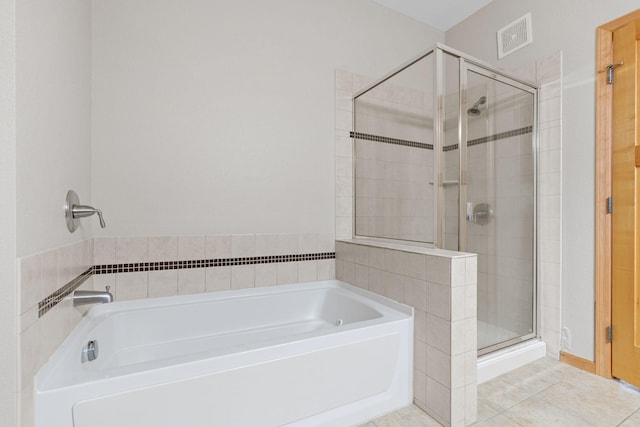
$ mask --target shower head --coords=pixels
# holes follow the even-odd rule
[[[481,96],[476,103],[472,107],[467,110],[467,114],[474,117],[479,116],[481,113],[479,106],[485,104],[487,100],[486,96]]]

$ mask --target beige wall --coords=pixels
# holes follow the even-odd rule
[[[94,218],[82,220],[81,229],[72,235],[66,229],[61,208],[67,189],[75,189],[83,202],[103,209],[108,227],[101,236],[174,235],[242,232],[320,233],[334,239],[333,77],[335,68],[346,67],[377,76],[444,37],[442,33],[364,0],[346,2],[224,2],[137,2],[126,0],[106,3],[71,0],[40,2],[26,0],[13,9],[13,2],[0,8],[1,50],[0,72],[2,93],[15,93],[16,114],[12,97],[2,97],[0,108],[1,127],[0,192],[6,209],[0,215],[2,237],[0,245],[1,278],[2,314],[3,361],[0,376],[3,421],[7,425],[32,424],[31,380],[33,373],[83,314],[72,308],[68,298],[37,321],[38,301],[83,271],[92,257]],[[295,265],[295,279],[334,274],[333,262]],[[256,267],[255,284],[270,281]],[[278,284],[291,270],[276,270]],[[82,286],[93,287],[92,279]],[[22,412],[16,410],[21,399]]]
[[[2,208],[0,212],[0,340],[2,347],[0,354],[0,415],[3,425],[12,426],[17,424],[16,414],[17,394],[17,351],[16,328],[16,271],[15,267],[16,251],[15,208],[16,204],[15,165],[16,152],[15,126],[15,0],[0,0],[0,94],[0,165],[0,197]]]
[[[562,344],[565,350],[593,361],[594,333],[594,313],[592,309],[594,302],[594,153],[595,27],[638,8],[638,3],[621,0],[603,1],[565,0],[561,1],[543,0],[533,2],[521,0],[495,0],[487,6],[446,33],[446,43],[503,69],[515,69],[559,50],[563,51],[563,96],[562,113],[563,117],[562,206],[562,297],[562,326],[568,335]],[[528,12],[532,13],[533,43],[498,61],[495,31]]]
[[[345,1],[273,1],[205,2],[190,0],[183,2],[119,0],[93,3],[93,192],[96,205],[103,209],[109,228],[95,231],[98,236],[134,236],[254,233],[325,233],[334,231],[334,204],[333,89],[335,69],[346,69],[372,76],[381,75],[443,39],[443,33],[365,0]]]
[[[31,402],[33,360],[45,360],[53,350],[44,351],[43,341],[60,343],[72,326],[70,322],[54,322],[54,315],[47,318],[49,329],[41,335],[46,338],[55,337],[54,341],[38,339],[42,322],[37,322],[38,301],[66,283],[78,272],[67,248],[83,248],[83,241],[91,236],[91,228],[87,219],[73,235],[67,230],[62,209],[66,192],[70,189],[76,190],[84,204],[91,204],[91,105],[91,3],[83,0],[64,0],[53,2],[27,0],[17,3],[12,16],[15,20],[15,153],[15,169],[2,167],[3,171],[10,170],[13,175],[14,200],[9,203],[14,218],[0,218],[0,224],[9,226],[14,233],[11,278],[2,282],[10,284],[11,295],[1,299],[10,303],[10,309],[0,311],[11,314],[11,338],[2,341],[14,344],[3,348],[3,354],[11,354],[13,363],[1,366],[12,366],[15,377],[12,386],[3,384],[2,391],[11,390],[17,398],[3,420],[8,425],[32,425]],[[39,254],[54,254],[45,258],[53,263],[39,262],[26,269],[25,257],[36,254],[32,259],[40,260]],[[80,257],[93,254],[82,249],[72,252]]]
[[[16,159],[17,199],[17,251],[19,257],[77,242],[90,236],[90,220],[84,220],[80,229],[72,235],[66,228],[62,208],[67,190],[75,189],[82,203],[91,204],[90,101],[91,89],[91,3],[85,0],[65,0],[50,2],[27,0],[16,4],[16,117],[17,149]]]

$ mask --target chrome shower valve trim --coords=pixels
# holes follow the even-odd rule
[[[64,206],[65,214],[65,218],[68,230],[73,233],[79,227],[79,218],[87,217],[96,214],[98,215],[101,228],[105,228],[106,226],[101,210],[87,205],[80,205],[78,196],[73,190],[69,190],[66,197]]]

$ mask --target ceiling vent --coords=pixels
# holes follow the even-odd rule
[[[532,43],[532,36],[531,13],[527,13],[527,14],[499,30],[497,31],[498,57],[500,59],[509,54],[531,43]]]

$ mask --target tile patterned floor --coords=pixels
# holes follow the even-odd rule
[[[517,427],[524,426],[559,427],[640,427],[640,390],[613,380],[609,380],[596,376],[549,358],[544,358],[483,384],[478,387],[478,421],[473,427]],[[438,423],[413,405],[364,424],[360,427],[440,427]]]

